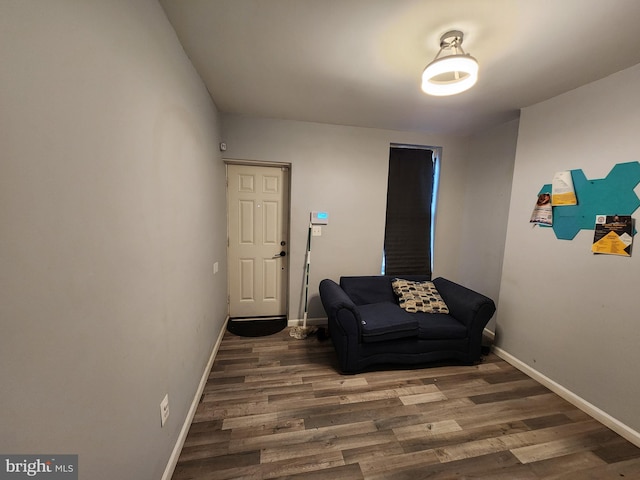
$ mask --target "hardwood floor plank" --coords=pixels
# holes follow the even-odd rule
[[[365,447],[361,447],[349,448],[342,451],[343,457],[346,464],[360,464],[365,461],[371,462],[376,459],[384,457],[394,456],[406,453],[398,441],[394,440],[387,443],[379,443],[375,445],[369,445]]]
[[[540,395],[545,395],[551,392],[547,388],[541,385],[534,385],[530,386],[525,386],[524,388],[518,387],[512,387],[507,390],[503,391],[482,394],[469,396],[469,399],[476,404],[482,404],[498,402],[506,400],[518,399]]]
[[[353,422],[374,421],[381,418],[388,419],[397,415],[402,416],[418,413],[414,405],[404,406],[400,400],[398,398],[346,404],[342,409],[322,414],[312,414],[305,422],[308,428],[315,428],[333,425],[348,425]]]
[[[259,427],[267,423],[272,423],[278,421],[280,417],[278,412],[271,412],[273,413],[255,414],[244,416],[223,418],[223,429],[245,428],[250,427]]]
[[[490,437],[480,440],[470,441],[465,443],[436,448],[434,452],[441,463],[446,463],[467,458],[478,457],[510,450],[508,446],[504,441],[504,437]]]
[[[218,472],[239,467],[256,466],[260,464],[260,451],[252,451],[238,454],[228,454],[192,460],[179,460],[173,478],[175,480],[181,480],[191,478],[200,478],[200,475],[211,472]]]
[[[266,479],[279,478],[295,475],[306,474],[322,470],[331,469],[345,465],[341,452],[325,452],[323,453],[281,461],[261,464],[262,478]]]
[[[322,428],[307,429],[300,431],[294,431],[280,432],[268,435],[259,435],[238,439],[232,438],[229,443],[229,451],[233,452],[259,450],[269,448],[276,448],[284,445],[289,447],[312,442],[329,442],[334,440],[339,437],[348,437],[352,435],[369,434],[377,432],[378,430],[373,422],[360,422],[347,425],[330,426]]]
[[[229,420],[229,417],[233,417],[263,415],[269,415],[267,399],[263,401],[253,402],[242,404],[232,404],[223,406],[216,402],[203,402],[197,407],[194,422],[209,421],[219,419]],[[226,429],[231,427],[222,427]]]
[[[371,480],[395,478],[398,474],[398,472],[409,469],[418,469],[427,467],[427,466],[440,463],[436,454],[432,451],[421,451],[417,452],[405,453],[389,456],[377,457],[360,461],[360,466],[366,479]]]
[[[568,415],[563,413],[564,414],[554,414],[541,416],[523,420],[523,421],[529,428],[533,430],[550,427],[562,425],[570,423],[577,420],[572,420]]]
[[[477,428],[467,429],[459,429],[451,428],[451,430],[446,432],[440,432],[436,431],[430,434],[419,436],[412,436],[412,438],[400,440],[405,452],[443,448],[451,448],[462,447],[466,444],[493,438],[503,438],[509,435],[530,431],[523,422],[515,422],[513,423],[490,425]],[[455,460],[459,458],[451,458],[450,461]]]
[[[398,441],[405,442],[409,440],[418,439],[422,441],[428,441],[440,436],[448,436],[453,432],[459,432],[463,430],[455,420],[444,420],[444,421],[405,426],[394,428],[392,429]]]
[[[404,405],[412,405],[428,403],[437,402],[442,401],[448,399],[440,390],[435,392],[423,393],[407,395],[402,395],[398,397],[403,404]]]
[[[207,402],[226,401],[240,399],[246,399],[248,396],[256,394],[264,394],[272,398],[277,398],[278,395],[293,395],[297,394],[304,395],[307,393],[313,394],[313,389],[311,383],[304,383],[301,378],[298,383],[291,383],[284,385],[256,384],[256,383],[250,385],[243,382],[239,384],[238,383],[222,385],[216,385],[216,388],[206,389],[202,401]]]
[[[290,433],[296,431],[305,431],[304,419],[298,418],[293,419],[284,419],[271,422],[265,422],[258,426],[253,426],[246,428],[237,427],[232,430],[225,430],[224,432],[229,434],[229,440],[227,441],[266,436],[270,436],[283,433]]]
[[[269,409],[280,410],[292,409],[290,410],[311,409],[325,407],[337,406],[341,403],[339,397],[331,397],[317,398],[311,395],[299,398],[295,398],[295,395],[285,397],[280,396],[276,399],[269,398]]]
[[[425,403],[418,401],[411,403],[410,399],[415,396],[429,396],[434,399],[430,401],[442,400],[446,399],[436,387],[432,385],[418,385],[414,386],[407,386],[391,389],[371,390],[355,393],[347,393],[340,396],[340,403],[347,404],[365,402],[388,399],[397,398],[405,405],[416,403]],[[407,399],[405,402],[403,398]]]
[[[231,432],[227,431],[222,431],[222,420],[213,420],[215,421],[194,423],[190,427],[184,446],[192,446],[210,443],[214,443],[224,441],[229,442]]]
[[[244,377],[240,376],[226,376],[228,377],[218,378],[214,381],[207,382],[203,391],[205,393],[206,393],[218,390],[224,390],[228,385],[235,384],[244,384]],[[209,380],[216,378],[209,375]]]
[[[591,451],[582,451],[566,455],[561,457],[557,457],[527,464],[534,473],[540,478],[546,478],[554,476],[561,476],[569,474],[572,472],[582,472],[601,467],[606,464],[603,460],[599,458]]]
[[[593,468],[578,470],[557,474],[553,474],[545,477],[541,477],[542,480],[609,480],[632,479],[640,479],[640,460],[636,459],[610,464]]]
[[[576,408],[556,395],[551,393],[537,396],[535,400],[527,399],[517,399],[489,404],[481,404],[461,412],[455,418],[463,428],[470,428],[494,424],[499,417],[501,423],[520,421],[530,418],[544,415],[550,412],[558,412],[562,413]]]
[[[636,459],[640,458],[640,448],[632,444],[623,438],[615,436],[611,441],[604,444],[593,450],[593,453],[609,464],[623,461],[631,459]]]
[[[221,442],[206,443],[195,445],[184,446],[178,461],[185,462],[193,460],[204,459],[212,457],[220,457],[229,454],[229,441],[219,441]]]
[[[313,382],[313,391],[329,390],[336,394],[342,391],[350,389],[354,387],[370,387],[365,377],[334,378],[326,379],[327,380]]]
[[[574,436],[588,434],[603,427],[594,421],[577,424],[572,424],[536,430],[522,430],[515,428],[508,431],[503,431],[502,435],[488,433],[497,426],[491,426],[487,432],[486,428],[479,430],[463,430],[460,434],[456,433],[455,443],[438,448],[438,453],[443,462],[458,460],[474,454],[486,454],[499,451],[503,448],[515,451],[528,446],[538,446],[546,442],[560,438],[565,439]],[[465,434],[472,439],[466,442],[462,440]],[[516,425],[524,425],[524,422],[514,424],[508,424],[510,428]],[[472,438],[479,434],[484,438],[477,440]],[[486,442],[491,439],[498,440],[500,442]]]
[[[533,445],[512,449],[512,453],[523,463],[531,463],[550,458],[564,456],[579,451],[592,450],[602,444],[618,436],[613,432],[597,423],[592,430],[570,435],[563,435],[563,438],[548,441]],[[558,428],[567,428],[565,426]]]
[[[382,479],[405,480],[418,480],[422,479],[437,480],[460,480],[464,479],[483,480],[538,480],[537,475],[531,471],[527,465],[522,465],[509,451],[503,451],[498,453],[465,459],[444,464],[436,463],[424,466],[399,469],[394,471],[392,476],[383,476],[377,477]]]
[[[384,418],[380,418],[375,421],[376,426],[381,430],[388,429],[393,429],[424,424],[432,424],[444,421],[452,420],[452,418],[448,417],[444,419],[436,419],[435,416],[428,412],[424,413],[416,408],[414,410],[405,410],[392,416]],[[426,404],[417,404],[412,407],[421,407]],[[446,408],[445,405],[440,404],[441,408]],[[408,409],[410,406],[405,407]]]
[[[370,431],[362,433],[343,435],[339,436],[335,435],[327,438],[300,443],[295,445],[289,444],[275,446],[261,449],[261,463],[273,462],[306,456],[317,453],[322,454],[328,452],[367,448],[380,444],[388,444],[395,441],[395,437],[392,431]]]
[[[364,480],[364,477],[358,464],[352,464],[350,465],[344,465],[317,470],[314,471],[285,476],[280,478],[288,480],[328,480],[332,479],[347,480]]]

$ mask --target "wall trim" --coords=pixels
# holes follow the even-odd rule
[[[173,474],[186,439],[189,430],[206,384],[216,356],[222,341],[224,335],[226,331],[226,327],[229,317],[227,316],[219,334],[217,341],[214,345],[208,361],[193,399],[189,410],[186,416],[185,420],[165,469],[162,480],[170,480]]]
[[[277,162],[269,161],[251,160],[239,159],[224,157],[223,160],[226,165],[244,165],[253,166],[274,167],[278,167],[291,168],[292,164],[289,162]]]
[[[571,391],[546,376],[523,362],[499,347],[493,346],[492,351],[499,357],[527,375],[540,383],[561,397],[635,445],[640,447],[640,432],[636,431]]]
[[[325,326],[329,323],[326,317],[322,318],[307,318],[307,326]],[[288,319],[288,327],[295,327],[303,325],[303,319]]]
[[[483,336],[490,340],[492,342],[496,341],[495,340],[495,332],[490,330],[486,328],[484,328],[483,332]]]

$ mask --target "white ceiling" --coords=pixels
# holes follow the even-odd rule
[[[255,116],[389,129],[468,134],[517,117],[520,109],[640,63],[640,0],[160,0],[184,47],[221,112]],[[463,48],[480,63],[480,78],[474,89],[453,97],[429,97],[420,90],[421,72],[437,53],[441,34],[454,28],[464,32]]]

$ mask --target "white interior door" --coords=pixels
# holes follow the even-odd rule
[[[228,260],[229,314],[231,318],[248,317],[285,316],[287,299],[288,257],[288,167],[266,167],[260,166],[227,164],[228,232]]]

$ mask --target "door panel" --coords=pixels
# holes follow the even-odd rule
[[[269,201],[263,203],[263,213],[264,217],[263,230],[264,234],[263,239],[264,245],[275,246],[279,246],[281,239],[281,235],[278,230],[279,222],[278,218],[280,205],[275,202]]]
[[[276,263],[280,263],[280,260],[276,261],[275,259],[267,259],[264,263],[263,297],[265,301],[271,301],[269,302],[277,301],[277,290],[278,280],[277,276],[279,273],[279,267]]]
[[[238,224],[239,230],[239,243],[245,245],[252,245],[255,243],[254,226],[254,215],[255,207],[253,201],[240,201],[239,204],[240,216]]]
[[[255,271],[253,259],[239,259],[240,275],[239,282],[240,290],[239,301],[254,301],[254,271]]]
[[[269,167],[229,164],[227,168],[228,184],[227,190],[228,208],[228,228],[229,242],[228,251],[229,313],[230,317],[286,316],[286,307],[288,268],[286,254],[288,250],[288,169],[281,167]]]

